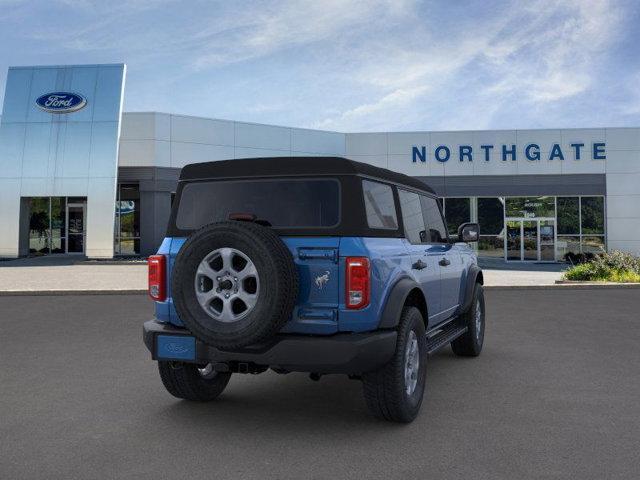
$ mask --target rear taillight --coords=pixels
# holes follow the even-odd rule
[[[163,255],[153,255],[148,258],[148,291],[151,298],[156,301],[164,301],[166,298],[166,257]]]
[[[365,307],[369,304],[370,296],[370,271],[368,258],[364,257],[346,257],[346,297],[345,301],[347,309],[360,309]]]

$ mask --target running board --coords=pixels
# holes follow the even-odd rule
[[[455,322],[450,323],[452,324],[446,326],[439,332],[432,335],[427,338],[427,354],[432,355],[442,348],[451,343],[451,342],[467,332],[468,328],[467,326],[460,326]]]

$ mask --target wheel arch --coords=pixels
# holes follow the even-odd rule
[[[379,324],[379,328],[395,328],[398,324],[402,310],[406,305],[414,306],[420,310],[426,329],[428,324],[428,308],[425,296],[418,283],[411,279],[407,278],[403,278],[396,283],[388,296]]]
[[[476,283],[484,284],[483,271],[476,265],[472,265],[469,269],[466,276],[466,280],[464,281],[463,300],[460,307],[460,313],[466,312],[470,307],[472,302],[474,289]]]

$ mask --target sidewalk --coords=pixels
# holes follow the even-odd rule
[[[120,265],[116,264],[103,265],[99,264],[77,264],[79,257],[41,257],[20,259],[0,262],[0,294],[23,293],[53,293],[76,292],[109,293],[130,293],[145,292],[147,287],[147,264],[132,264],[124,262]]]
[[[483,270],[483,273],[485,286],[493,287],[512,286],[522,287],[531,286],[539,286],[554,285],[556,281],[561,279],[563,271],[567,269],[569,265],[565,264],[545,263],[533,263],[511,262],[508,263],[501,259],[489,259],[481,258],[478,263]]]
[[[40,257],[13,260],[0,262],[0,294],[59,293],[71,293],[75,292],[94,293],[144,293],[147,287],[147,264],[134,264],[123,262],[122,264],[78,263],[79,257]],[[556,264],[522,264],[506,263],[501,260],[483,259],[479,263],[483,270],[486,287],[509,287],[550,286],[560,279],[566,265]]]

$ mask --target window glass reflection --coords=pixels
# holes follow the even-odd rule
[[[582,249],[583,253],[591,253],[596,254],[605,252],[605,241],[604,236],[582,236]]]
[[[604,197],[581,197],[582,234],[604,234]]]
[[[480,226],[480,231],[482,235],[497,235],[501,234],[504,228],[504,198],[478,198],[477,202],[478,206],[478,222]]]
[[[555,217],[555,197],[542,196],[540,197],[514,197],[506,198],[506,216],[509,217],[532,218],[545,217]]]
[[[454,240],[457,239],[457,234],[458,228],[462,223],[470,222],[471,214],[471,203],[469,198],[444,198],[445,212],[445,217],[449,234]]]
[[[29,204],[30,211],[29,226],[29,249],[31,253],[40,253],[45,254],[49,253],[51,231],[50,233],[50,199],[47,197],[35,197],[30,199]]]
[[[118,184],[117,198],[115,208],[114,251],[116,254],[127,255],[136,255],[140,253],[140,197],[139,186],[136,184]]]
[[[580,234],[579,209],[579,197],[557,197],[557,204],[558,234]]]

